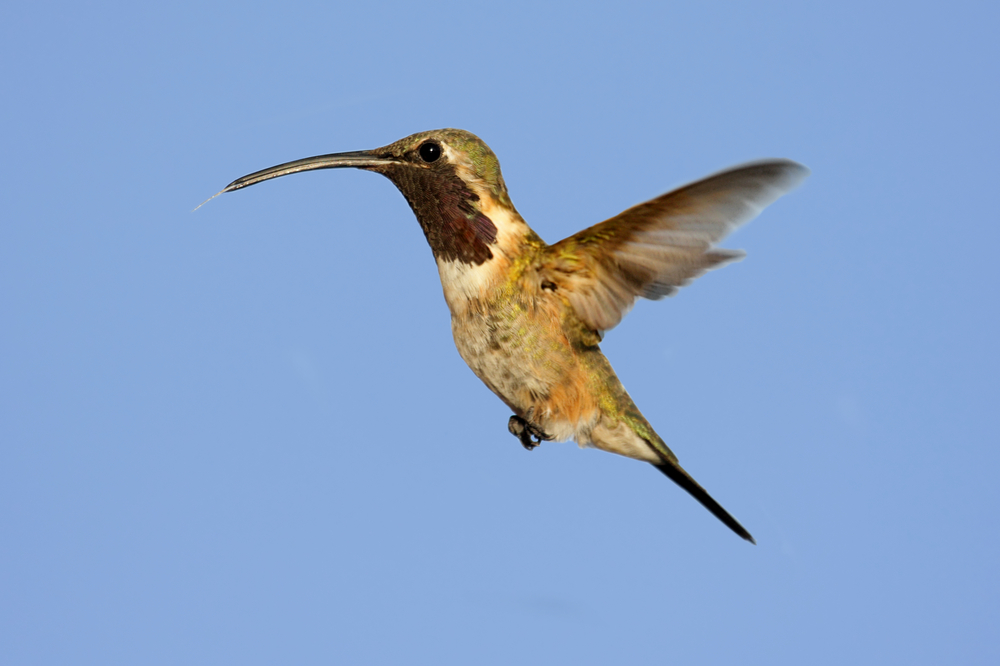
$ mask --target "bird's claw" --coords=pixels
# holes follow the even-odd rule
[[[530,451],[537,447],[543,441],[550,441],[552,437],[536,426],[516,415],[510,417],[508,424],[508,429],[510,433],[517,437],[522,445],[526,450]]]

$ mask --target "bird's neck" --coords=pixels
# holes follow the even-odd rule
[[[546,245],[543,240],[532,230],[511,205],[499,202],[490,197],[483,197],[476,202],[477,213],[494,229],[493,241],[486,246],[490,256],[480,263],[464,261],[460,258],[434,252],[446,300],[453,314],[461,312],[472,302],[487,302],[492,300],[498,290],[508,289],[513,281],[517,281],[529,259]]]

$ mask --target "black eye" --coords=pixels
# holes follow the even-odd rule
[[[426,142],[419,147],[419,155],[424,161],[429,163],[437,160],[441,155],[441,147],[437,143],[431,142]]]

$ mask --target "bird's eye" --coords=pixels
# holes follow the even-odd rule
[[[439,144],[432,142],[426,142],[419,147],[419,155],[424,161],[430,163],[435,161],[440,158],[442,152]]]

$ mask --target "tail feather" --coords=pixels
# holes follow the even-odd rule
[[[661,464],[653,464],[653,466],[681,487],[739,536],[751,543],[756,544],[755,540],[746,529],[717,502],[681,467],[675,463],[668,462]]]

